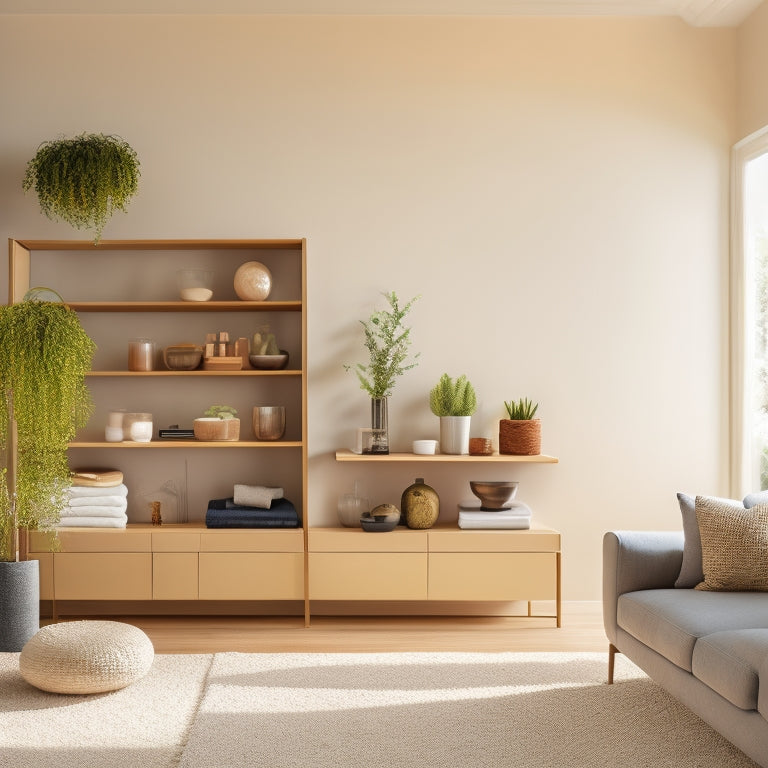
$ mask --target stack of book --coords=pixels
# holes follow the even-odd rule
[[[482,507],[479,499],[463,501],[458,506],[458,526],[463,529],[514,529],[521,530],[530,528],[531,518],[532,513],[530,508],[522,502],[513,500],[506,502],[501,510],[487,510]]]

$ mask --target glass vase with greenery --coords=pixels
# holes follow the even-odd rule
[[[93,229],[95,242],[99,242],[105,224],[117,209],[125,211],[128,203],[137,191],[140,172],[137,154],[128,143],[119,136],[84,133],[75,137],[58,139],[42,143],[33,158],[28,162],[23,182],[24,191],[34,189],[37,194],[42,212],[52,220],[63,220],[77,229]]]
[[[32,299],[0,308],[0,446],[5,464],[0,470],[0,560],[10,561],[17,558],[17,532],[19,528],[50,529],[57,523],[66,504],[70,475],[67,458],[67,448],[78,427],[85,425],[92,411],[92,399],[85,382],[86,373],[90,370],[95,345],[83,328],[76,313],[63,303]]]
[[[360,320],[364,330],[365,346],[369,353],[368,364],[345,365],[346,370],[354,370],[360,383],[360,387],[371,396],[371,444],[362,450],[367,453],[389,454],[387,399],[392,393],[398,377],[417,365],[418,352],[408,363],[409,348],[411,344],[410,327],[404,325],[404,319],[419,296],[415,296],[401,307],[396,292],[384,293],[389,309],[374,311],[368,320]]]

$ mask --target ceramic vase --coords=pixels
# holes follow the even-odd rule
[[[469,454],[470,416],[440,416],[440,451],[445,454],[464,455]]]

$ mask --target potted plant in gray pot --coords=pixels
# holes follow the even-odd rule
[[[464,374],[454,380],[444,373],[429,395],[430,408],[433,414],[440,418],[440,449],[442,453],[460,455],[469,454],[470,419],[477,409],[477,400],[475,390]]]
[[[4,460],[0,475],[0,652],[19,651],[39,626],[39,577],[37,560],[26,560],[25,532],[29,529],[52,530],[68,500],[66,491],[70,485],[70,472],[67,459],[67,447],[78,427],[86,423],[92,408],[91,396],[85,384],[85,376],[90,368],[95,346],[80,324],[77,314],[63,303],[37,300],[32,296],[19,303],[0,307],[0,447]]]

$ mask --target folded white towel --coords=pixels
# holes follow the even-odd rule
[[[123,514],[120,518],[98,517],[62,517],[59,523],[59,527],[92,527],[115,528],[124,528],[127,524],[127,515]]]
[[[69,507],[76,508],[87,506],[113,506],[125,508],[127,504],[127,496],[93,496],[91,497],[74,497],[69,499]]]
[[[128,492],[127,486],[122,483],[116,486],[106,487],[72,486],[68,489],[71,498],[75,498],[107,496],[127,496]]]
[[[272,501],[283,497],[284,492],[282,488],[273,487],[242,485],[244,484],[235,484],[233,497],[234,503],[238,505],[249,506],[264,508],[270,508]]]
[[[458,523],[459,528],[464,529],[509,529],[519,530],[530,529],[530,518],[520,516],[512,519],[492,521],[488,522],[460,517]]]
[[[70,507],[62,509],[60,514],[62,518],[98,517],[107,518],[119,518],[125,516],[127,508],[127,504],[121,507],[115,506],[92,506]]]

